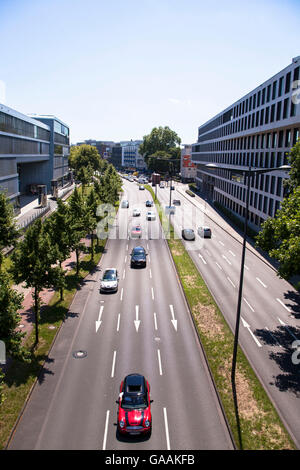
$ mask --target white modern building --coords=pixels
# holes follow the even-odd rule
[[[139,170],[144,170],[146,167],[143,156],[139,152],[139,147],[143,141],[141,140],[134,140],[136,141],[130,140],[132,141],[126,141],[120,142],[122,149],[122,167],[133,168]]]
[[[292,60],[292,63],[205,123],[198,128],[198,142],[192,145],[192,160],[197,166],[196,183],[200,190],[208,197],[219,203],[241,218],[245,216],[246,196],[246,184],[240,178],[232,179],[232,172],[225,169],[211,170],[204,165],[211,163],[218,164],[232,170],[255,168],[274,168],[288,163],[287,154],[299,138],[300,122],[300,55]],[[258,175],[252,179],[249,212],[249,225],[258,230],[260,226],[269,216],[273,217],[280,206],[284,195],[283,181],[287,174],[282,171],[273,172]]]

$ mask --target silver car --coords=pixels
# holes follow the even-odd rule
[[[182,238],[186,240],[193,241],[191,240],[195,240],[195,233],[193,229],[183,229],[182,232]]]
[[[100,282],[100,293],[109,292],[117,292],[118,288],[118,273],[116,268],[109,268],[104,271],[104,272],[103,276]]]

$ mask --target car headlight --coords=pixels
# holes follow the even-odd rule
[[[121,420],[119,424],[121,428],[124,428],[125,426],[125,421],[123,420]]]
[[[147,419],[145,422],[145,427],[149,427],[150,425],[150,421]]]

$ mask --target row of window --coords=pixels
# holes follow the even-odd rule
[[[202,144],[195,144],[193,147],[193,153],[200,152],[207,152],[228,151],[233,150],[272,149],[283,148],[288,149],[296,144],[300,137],[299,128],[290,128],[288,129],[284,129],[272,132],[255,134],[248,136],[238,138],[228,139]],[[194,159],[198,158],[196,155]]]
[[[239,118],[224,126],[218,128],[207,134],[199,134],[198,142],[204,142],[204,141],[217,139],[229,135],[269,124],[274,122],[278,122],[287,118],[296,116],[296,105],[291,98],[287,98],[282,101],[280,101],[258,111],[241,118]]]
[[[298,66],[284,76],[281,76],[278,80],[274,80],[272,84],[267,85],[262,89],[255,92],[249,97],[240,102],[234,107],[228,110],[221,115],[220,115],[210,122],[202,126],[199,130],[199,138],[203,134],[217,127],[243,115],[271,101],[279,98],[284,94],[291,92],[291,83],[297,83],[300,74]],[[288,118],[288,102],[284,100],[284,108],[283,115],[282,119]],[[293,105],[290,110],[290,115],[293,116],[295,112],[295,108]],[[276,113],[281,113],[281,110],[276,111]],[[275,116],[275,111],[268,112],[273,112]],[[265,118],[262,118],[262,123],[263,121]]]
[[[285,189],[283,185],[283,178],[278,176],[261,174],[263,175],[254,175],[252,182],[251,187],[254,191],[251,190],[250,195],[250,204],[257,208],[257,204],[252,202],[256,201],[257,195],[259,191],[266,193],[273,196],[277,196],[278,198],[282,198]],[[246,187],[242,184],[237,184],[231,181],[226,180],[222,179],[216,179],[214,184],[214,188],[222,190],[225,193],[241,201],[246,202]]]
[[[269,216],[274,217],[276,213],[280,208],[280,201],[269,197],[268,196],[258,195],[257,200],[257,205],[256,209],[262,213],[266,214],[266,217],[262,217],[256,213],[251,210],[252,203],[250,209],[248,215],[250,223],[255,224],[258,228],[264,221]],[[216,200],[229,209],[234,212],[241,217],[245,217],[245,207],[237,202],[228,197],[223,194],[216,192]]]
[[[50,148],[49,144],[44,143],[35,141],[28,140],[9,137],[0,135],[0,154],[13,154],[17,155],[28,154],[44,154],[49,155]]]
[[[54,135],[54,142],[58,144],[62,144],[69,145],[69,137],[66,135],[61,135],[55,132]]]
[[[0,131],[24,136],[25,137],[30,137],[42,140],[50,141],[50,131],[28,122],[7,114],[0,111]]]

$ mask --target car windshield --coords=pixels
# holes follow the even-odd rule
[[[134,230],[136,231],[140,231],[142,229],[139,227],[135,227]]]
[[[123,409],[129,409],[127,410],[138,409],[146,409],[148,405],[146,398],[143,395],[137,396],[124,395],[123,397],[121,405]]]
[[[135,255],[140,255],[140,256],[145,254],[145,252],[143,248],[136,248],[135,250],[134,248],[133,255],[137,256]]]
[[[115,281],[117,278],[115,271],[111,270],[109,270],[105,272],[103,278],[104,281]]]

